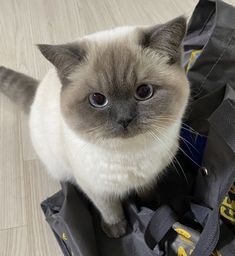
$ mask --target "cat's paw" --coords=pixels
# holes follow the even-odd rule
[[[127,228],[127,223],[126,219],[123,219],[118,222],[114,224],[109,224],[105,223],[102,219],[101,225],[103,230],[106,234],[108,237],[113,238],[118,238],[124,235],[125,235]]]

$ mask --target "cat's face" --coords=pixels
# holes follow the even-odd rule
[[[185,32],[185,20],[181,18],[161,26],[149,28],[127,28],[86,37],[76,43],[60,46],[40,46],[41,51],[57,68],[63,85],[61,93],[61,110],[66,121],[72,129],[85,138],[128,138],[160,129],[165,133],[170,125],[181,120],[189,96],[189,87],[183,70],[180,66],[181,42]]]

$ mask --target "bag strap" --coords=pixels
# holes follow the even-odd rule
[[[192,254],[192,256],[207,256],[211,255],[215,248],[218,242],[220,235],[220,225],[219,218],[220,220],[219,211],[221,202],[228,192],[232,184],[235,179],[235,168],[227,178],[224,182],[220,188],[220,196],[218,201],[218,205],[211,211],[207,219],[206,225],[205,225],[198,241]],[[167,233],[172,227],[175,222],[177,222],[178,218],[171,208],[167,205],[163,205],[155,212],[147,227],[145,231],[144,237],[145,241],[149,248],[153,250],[156,245],[162,240]],[[230,251],[232,251],[234,243],[229,246],[229,244],[226,249],[229,250],[229,247],[231,247]],[[233,166],[235,166],[235,162],[234,160]],[[202,212],[201,217],[203,216],[203,212]],[[201,207],[201,211],[204,209]]]
[[[219,223],[220,215],[219,217],[220,211],[220,206],[223,199],[225,197],[233,183],[235,179],[235,169],[231,170],[233,171],[224,170],[224,172],[230,173],[227,178],[223,183],[220,188],[219,198],[217,206],[215,207],[214,208],[208,218],[208,220],[201,234],[198,242],[192,254],[192,256],[207,256],[211,255],[215,248],[218,242],[220,235],[220,221]],[[235,166],[235,162],[234,160],[232,164],[231,162],[231,166]],[[225,255],[228,256],[230,255]]]
[[[159,243],[177,220],[178,218],[170,207],[166,205],[163,205],[155,212],[147,227],[145,231],[144,237],[146,244],[150,247],[148,248],[154,249],[155,245]]]

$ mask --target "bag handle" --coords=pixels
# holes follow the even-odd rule
[[[163,205],[155,212],[148,225],[146,229],[144,234],[144,238],[146,243],[150,249],[154,249],[155,245],[159,243],[170,229],[177,220],[178,218],[170,207],[166,205]]]

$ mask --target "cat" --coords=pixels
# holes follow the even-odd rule
[[[60,181],[69,181],[77,184],[98,209],[101,215],[101,224],[104,231],[109,237],[117,238],[126,234],[127,224],[120,201],[133,191],[140,192],[150,188],[158,176],[171,162],[178,149],[178,140],[182,119],[187,106],[190,92],[189,85],[184,70],[181,65],[182,43],[186,29],[186,18],[181,16],[166,23],[153,26],[145,26],[121,27],[106,31],[98,32],[78,39],[71,43],[56,45],[38,44],[39,50],[54,66],[40,82],[34,79],[4,67],[0,67],[0,90],[17,103],[29,114],[29,125],[32,142],[39,157],[45,165],[51,176]]]

